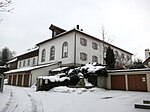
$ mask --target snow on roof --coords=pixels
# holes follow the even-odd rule
[[[66,80],[70,80],[70,78],[68,77],[62,77],[60,78],[61,75],[65,75],[64,74],[65,73],[60,74],[53,76],[40,76],[37,78],[47,79],[51,81],[49,82],[62,82]]]
[[[95,73],[95,72],[104,68],[106,68],[104,66],[96,65],[96,63],[89,63],[84,66],[82,67],[81,68],[82,71],[84,69],[88,71],[88,73]]]
[[[16,72],[30,71],[30,70],[38,69],[38,68],[46,67],[57,63],[50,63],[51,64],[39,65],[39,66],[33,66],[33,67],[23,67],[24,68],[14,69],[14,70],[12,70],[5,72],[5,74],[9,74],[9,73],[16,73]],[[58,63],[58,62],[57,62]]]
[[[18,54],[16,57],[29,53],[35,51],[39,49],[39,47],[37,47],[32,49],[31,49],[22,53]]]
[[[7,64],[17,61],[17,58],[15,58],[7,62]]]
[[[61,71],[69,67],[59,67],[61,68],[57,68],[50,71],[54,72],[57,71]]]
[[[140,72],[141,71],[145,71],[150,72],[150,68],[143,68],[139,69],[129,69],[117,70],[107,70],[109,74],[110,73],[121,72],[135,72],[136,71]]]

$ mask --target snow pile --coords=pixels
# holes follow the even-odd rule
[[[49,82],[62,82],[66,80],[70,80],[70,78],[68,77],[59,77],[65,74],[63,73],[60,74],[58,74],[54,76],[40,76],[37,78],[47,79],[51,81]]]
[[[76,93],[81,94],[87,92],[96,92],[105,91],[105,89],[99,88],[89,88],[91,89],[83,88],[72,88],[64,86],[60,86],[58,87],[54,87],[54,88],[50,90],[50,92],[54,92],[67,93]]]
[[[88,82],[88,80],[84,78],[85,87],[87,87],[94,86],[92,84]]]
[[[105,67],[98,65],[96,64],[98,63],[88,63],[84,66],[80,68],[82,69],[79,70],[83,71],[81,70],[87,70],[87,73],[95,73],[95,72],[105,68]]]

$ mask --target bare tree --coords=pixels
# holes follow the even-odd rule
[[[12,4],[11,0],[0,0],[0,12],[10,12],[15,8],[7,8]]]
[[[112,38],[111,40],[110,36],[108,36],[108,34],[105,29],[103,24],[102,26],[102,37],[103,45],[102,43],[103,49],[102,47],[103,51],[102,50],[103,55],[102,53],[103,64],[105,64],[105,60],[104,60],[106,53],[107,50],[105,46],[105,43],[111,43],[112,42]],[[108,47],[108,46],[107,45],[107,47]]]
[[[0,0],[0,12],[13,12],[11,11],[15,8],[10,8],[8,7],[12,4],[11,0]],[[1,22],[3,19],[0,19]]]

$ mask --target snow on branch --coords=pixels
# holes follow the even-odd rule
[[[0,12],[10,12],[15,8],[12,8],[8,9],[8,7],[12,4],[11,0],[0,0]]]

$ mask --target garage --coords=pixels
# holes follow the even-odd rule
[[[18,75],[18,84],[16,85],[21,86],[22,86],[22,75]]]
[[[11,85],[12,75],[9,75],[8,82],[9,85]]]
[[[12,85],[16,85],[16,79],[17,75],[13,75],[13,81]]]
[[[28,87],[29,85],[29,74],[24,74],[24,87]]]
[[[133,91],[147,91],[147,85],[146,74],[136,74],[138,75],[135,74],[133,75],[128,75],[128,90]]]
[[[112,75],[111,78],[111,89],[116,90],[126,90],[125,77],[125,75]]]

